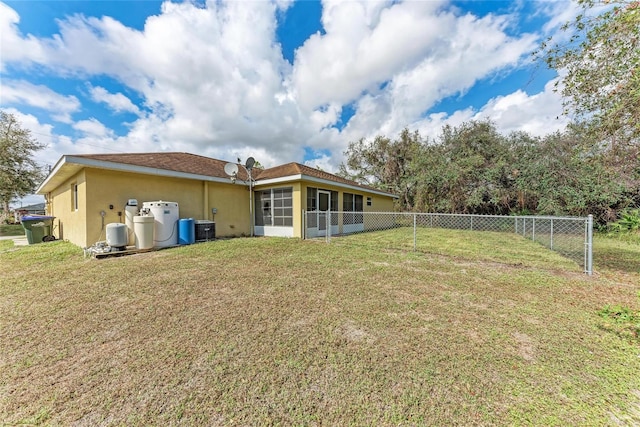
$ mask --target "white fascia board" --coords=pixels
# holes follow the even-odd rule
[[[68,156],[62,156],[58,161],[54,167],[44,180],[37,188],[35,192],[35,194],[40,194],[40,192],[50,181],[56,174],[60,169],[66,162],[66,157]]]
[[[302,180],[330,186],[335,186],[360,192],[369,193],[393,198],[397,199],[399,196],[380,191],[347,184],[339,182],[306,175],[299,174],[285,177],[282,177],[264,180],[258,180],[255,185],[259,186],[283,183]]]
[[[255,183],[254,185],[257,186],[269,185],[289,182],[296,181],[303,179],[303,175],[299,174],[298,175],[294,175],[283,177],[269,179],[263,180],[258,179]]]

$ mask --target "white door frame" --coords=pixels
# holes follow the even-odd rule
[[[317,192],[317,210],[316,212],[317,218],[318,236],[326,236],[327,227],[330,227],[330,218],[328,218],[327,212],[330,212],[331,202],[331,193],[330,191],[318,189]],[[324,211],[322,208],[321,197],[326,197],[326,208]]]

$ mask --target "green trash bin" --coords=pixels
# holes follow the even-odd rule
[[[20,219],[27,238],[28,244],[35,244],[40,243],[46,240],[52,240],[53,218],[53,216],[24,216]]]

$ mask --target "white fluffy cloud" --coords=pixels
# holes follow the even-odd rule
[[[141,114],[140,110],[131,100],[121,93],[115,93],[115,94],[108,92],[105,88],[89,86],[90,97],[95,101],[103,103],[110,107],[114,111],[118,113],[123,112],[129,112],[137,115]]]
[[[562,114],[562,104],[560,96],[554,90],[554,82],[550,81],[545,87],[544,91],[532,96],[521,90],[505,96],[500,96],[490,100],[475,117],[484,117],[492,119],[503,132],[522,131],[538,136],[542,136],[565,128],[569,122],[568,118]]]
[[[81,106],[80,101],[74,96],[70,95],[66,96],[57,93],[43,85],[35,85],[25,81],[17,81],[9,79],[3,79],[0,89],[0,99],[2,103],[7,105],[16,104],[26,105],[42,109],[51,112],[54,120],[66,123],[71,123],[71,114],[79,110]]]
[[[24,36],[19,32],[18,27],[20,20],[19,15],[11,8],[7,5],[0,2],[0,40],[2,40],[2,59],[0,62],[0,71],[4,71],[7,64],[12,63],[23,63],[40,62],[45,60],[43,49],[42,42],[35,37],[30,35]]]
[[[204,8],[190,3],[163,3],[160,15],[148,17],[143,30],[129,28],[112,18],[75,15],[59,20],[59,34],[44,39],[19,32],[19,15],[0,2],[0,35],[3,39],[1,72],[6,72],[9,66],[44,69],[58,76],[88,80],[96,76],[107,76],[125,86],[127,91],[115,91],[89,84],[83,96],[108,106],[114,113],[130,112],[138,116],[120,137],[96,118],[72,121],[72,114],[82,109],[78,98],[25,82],[3,83],[1,103],[32,105],[53,112],[83,136],[70,145],[67,138],[51,139],[57,153],[85,151],[189,151],[224,159],[255,157],[265,166],[291,161],[301,161],[306,146],[325,154],[316,159],[323,169],[335,169],[349,141],[381,134],[394,135],[406,126],[435,133],[444,122],[454,123],[483,114],[491,116],[504,130],[521,129],[538,132],[555,120],[559,103],[549,90],[531,95],[518,91],[495,98],[479,111],[464,109],[456,113],[424,115],[442,98],[467,92],[475,83],[498,72],[518,67],[536,43],[536,35],[509,36],[506,30],[513,17],[489,15],[482,18],[461,14],[443,1],[323,1],[322,32],[311,36],[297,50],[292,64],[285,60],[276,39],[277,14],[289,7],[290,1],[268,2],[209,1]],[[336,129],[343,107],[349,103],[356,112],[342,130]],[[144,102],[140,109],[125,93],[133,92]]]
[[[441,1],[396,3],[386,7],[388,2],[357,2],[325,1],[322,20],[326,34],[314,34],[296,51],[294,69],[292,78],[295,92],[302,107],[309,110],[330,102],[349,103],[362,93],[388,80],[398,73],[412,68],[426,55],[430,54],[439,41],[440,32],[446,28],[454,18],[437,14]]]
[[[95,118],[91,118],[87,120],[82,120],[77,122],[73,124],[73,128],[83,133],[83,134],[95,137],[103,137],[110,136],[113,132],[109,129],[103,124]]]
[[[543,136],[553,132],[563,130],[569,123],[569,119],[562,114],[562,100],[554,88],[555,81],[549,81],[542,92],[530,95],[520,90],[504,96],[499,96],[491,99],[479,110],[468,108],[457,111],[450,115],[443,113],[434,113],[423,119],[417,121],[408,126],[411,129],[418,129],[422,135],[438,135],[445,124],[457,126],[467,121],[491,119],[502,133],[508,133],[516,131],[523,131],[535,136]]]

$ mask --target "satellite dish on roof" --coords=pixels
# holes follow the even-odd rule
[[[232,177],[234,177],[237,175],[238,171],[238,165],[233,163],[228,163],[224,166],[224,170],[226,174]]]
[[[245,167],[249,170],[251,170],[255,163],[255,159],[253,157],[249,157],[246,161],[246,163]]]

